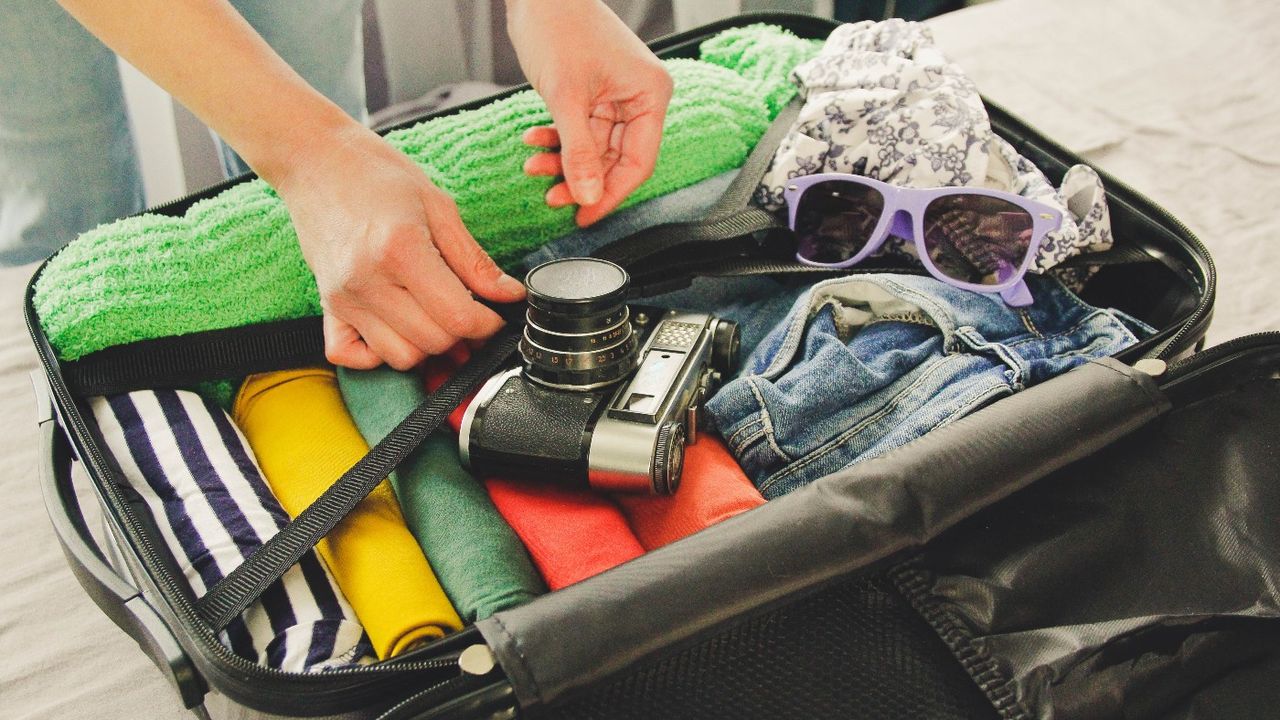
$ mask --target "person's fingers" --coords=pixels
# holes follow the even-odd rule
[[[610,158],[616,157],[615,161],[611,163],[604,181],[603,192],[599,202],[591,205],[580,207],[576,215],[576,221],[581,226],[587,226],[597,221],[612,211],[647,179],[652,175],[660,147],[663,125],[663,113],[648,113],[637,116],[624,124],[616,125],[607,154]]]
[[[348,299],[342,308],[344,316],[364,335],[371,348],[378,349],[354,314],[356,310],[377,316],[383,325],[391,326],[398,336],[428,353],[444,352],[457,338],[485,336],[500,327],[500,319],[491,311],[475,302],[458,277],[445,263],[437,246],[450,244],[450,218],[469,240],[450,198],[435,188],[421,198],[430,228],[412,223],[395,227],[378,244],[371,269],[365,273],[360,286],[349,288]],[[407,293],[396,293],[395,289],[404,289]],[[355,305],[349,312],[345,304]],[[441,338],[440,331],[451,337]]]
[[[435,260],[416,267],[426,272],[408,273],[417,285],[406,285],[419,300],[430,298],[433,306],[444,309],[449,317],[437,312],[431,313],[445,330],[459,337],[486,337],[501,327],[501,319],[492,311],[472,299],[467,289],[486,299],[498,302],[514,302],[524,298],[524,285],[503,272],[465,228],[451,200],[446,205],[429,213],[434,246],[439,255]],[[477,332],[460,326],[468,324],[483,325],[483,331]],[[451,325],[450,320],[459,321],[460,325]]]
[[[325,354],[328,361],[336,365],[354,369],[365,370],[376,368],[383,363],[383,359],[371,350],[354,327],[348,323],[327,312],[323,315],[323,327]]]
[[[592,205],[598,203],[603,191],[603,168],[601,162],[602,148],[598,143],[590,115],[591,109],[585,99],[574,97],[557,103],[552,112],[561,142],[560,149],[564,177],[574,201],[580,205]]]
[[[389,286],[386,290],[368,299],[368,308],[376,308],[377,315],[391,330],[428,356],[442,354],[459,341],[460,337],[443,329],[439,322],[405,287]]]
[[[548,206],[552,208],[558,208],[574,204],[574,199],[568,186],[565,182],[561,182],[552,186],[547,192],[544,197]]]
[[[558,148],[561,143],[559,134],[554,126],[539,126],[527,129],[522,136],[522,141],[528,145],[547,148]]]
[[[477,302],[457,274],[440,255],[436,255],[430,262],[418,267],[411,276],[401,276],[406,288],[418,304],[442,330],[455,339],[489,337],[502,326],[502,320],[496,313]],[[474,281],[478,287],[486,288],[492,296],[506,290],[493,291],[496,284]],[[436,352],[448,350],[447,345]],[[482,290],[476,289],[477,294],[482,294]]]
[[[354,309],[347,312],[351,324],[359,334],[368,349],[392,367],[402,371],[411,369],[423,361],[427,355],[393,330],[378,316],[369,311],[361,309]]]
[[[561,176],[563,171],[561,156],[557,153],[539,153],[529,157],[525,162],[523,168],[526,174],[532,176]]]

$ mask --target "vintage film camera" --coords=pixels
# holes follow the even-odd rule
[[[458,439],[463,463],[477,475],[535,479],[611,491],[659,494],[674,493],[680,481],[685,443],[695,442],[700,408],[735,362],[739,344],[738,324],[701,313],[626,305],[629,277],[621,267],[602,259],[570,258],[543,263],[529,272],[524,280],[528,291],[527,322],[519,347],[523,365],[501,372],[485,382],[465,414]]]

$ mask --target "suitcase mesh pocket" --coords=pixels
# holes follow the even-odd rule
[[[655,662],[552,711],[547,716],[567,720],[587,719],[696,718],[703,720],[850,718],[997,718],[994,709],[932,631],[885,580],[855,579],[748,621],[678,653]]]

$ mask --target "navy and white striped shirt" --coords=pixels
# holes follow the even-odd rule
[[[222,408],[192,392],[161,390],[92,398],[89,403],[108,451],[117,460],[123,479],[147,504],[165,544],[198,598],[224,577],[289,521],[268,488],[244,438]],[[363,661],[373,651],[356,616],[315,551],[311,551],[222,632],[221,639],[234,653],[268,667],[295,672],[317,671]]]

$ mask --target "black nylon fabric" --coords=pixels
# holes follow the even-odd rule
[[[69,389],[77,396],[111,395],[143,389],[186,388],[198,382],[242,377],[253,373],[327,363],[323,346],[322,321],[319,316],[215,330],[180,336],[158,338],[107,348],[63,364],[62,372]]]
[[[856,573],[866,573],[907,557],[951,526],[1057,469],[1099,450],[1168,409],[1168,404],[1149,377],[1110,359],[1095,361],[994,404],[884,456],[854,466],[675,543],[653,551],[602,574],[481,620],[476,625],[507,675],[524,711],[552,704],[594,685],[607,683],[747,615],[766,612]]]
[[[973,719],[998,717],[989,703],[924,622],[886,581],[855,578],[838,584],[818,594],[743,623],[537,717],[561,720],[637,720],[659,718],[670,720],[810,720],[816,718],[864,718],[868,720]]]
[[[1123,441],[1059,471],[953,528],[930,545],[923,558],[927,572],[916,576],[915,602],[943,635],[957,638],[956,650],[982,656],[1023,713],[1010,711],[1007,717],[1080,718],[1146,718],[1275,717],[1280,698],[1280,379],[1261,379],[1172,411]]]

